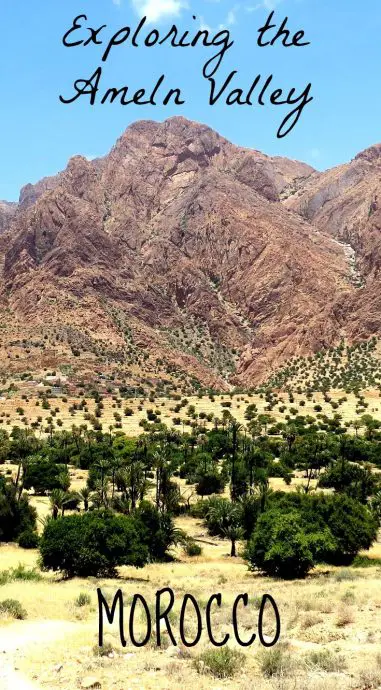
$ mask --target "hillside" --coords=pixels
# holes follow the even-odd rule
[[[23,188],[18,207],[0,206],[2,272],[0,279],[0,355],[4,364],[3,373],[40,373],[46,368],[63,369],[78,378],[97,381],[100,374],[115,376],[128,385],[159,384],[170,389],[183,383],[227,390],[234,385],[250,387],[264,380],[291,356],[306,356],[339,343],[346,336],[350,342],[377,334],[380,330],[378,297],[379,213],[372,186],[379,175],[379,155],[363,153],[350,165],[322,174],[301,163],[234,146],[208,127],[177,117],[161,123],[146,121],[131,124],[107,156],[91,161],[76,155],[63,173]],[[338,180],[329,205],[323,201],[333,178]],[[356,234],[355,257],[347,242]],[[368,215],[372,197],[374,210]]]

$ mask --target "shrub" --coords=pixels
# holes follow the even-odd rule
[[[346,605],[343,605],[339,610],[337,615],[336,622],[337,627],[343,627],[354,622],[354,614],[352,609]]]
[[[225,646],[218,649],[207,650],[200,655],[196,661],[196,667],[199,672],[204,669],[212,675],[221,679],[233,677],[242,667],[245,660],[245,655],[238,650]]]
[[[265,677],[269,677],[281,675],[285,675],[290,670],[291,662],[291,657],[289,653],[285,651],[284,647],[278,644],[278,645],[262,651],[260,662],[260,667],[262,672]]]
[[[30,504],[27,496],[23,495],[19,501],[17,499],[16,490],[14,486],[4,478],[0,476],[0,541],[4,541],[8,542],[17,540],[21,533],[28,529],[35,530],[36,522],[36,511]]]
[[[264,513],[259,519],[251,539],[248,544],[246,551],[246,556],[252,568],[256,568],[270,575],[281,577],[285,579],[303,577],[314,567],[314,542],[317,535],[307,533],[303,530],[299,513],[295,510],[286,514],[273,509]]]
[[[345,494],[334,494],[330,495],[318,494],[310,496],[291,492],[287,494],[278,491],[271,498],[269,503],[270,509],[276,509],[286,514],[295,510],[299,515],[299,521],[303,529],[309,536],[313,550],[315,562],[325,561],[337,564],[347,564],[353,560],[359,550],[368,549],[376,538],[378,527],[377,519],[372,511],[366,506]]]
[[[198,495],[205,496],[214,494],[218,494],[223,492],[225,486],[225,482],[222,476],[216,472],[202,475],[199,480],[196,486],[196,491]]]
[[[114,651],[113,646],[110,642],[105,642],[101,647],[97,645],[94,645],[93,650],[93,652],[94,656],[101,657],[105,657],[113,654]]]
[[[346,669],[346,664],[345,657],[342,655],[334,655],[329,649],[324,649],[320,650],[310,651],[306,657],[307,664],[310,665],[316,669],[327,672],[340,672]]]
[[[91,604],[91,598],[89,594],[82,592],[81,592],[75,600],[75,606],[79,607],[83,607]]]
[[[344,562],[353,560],[359,550],[370,548],[377,536],[378,526],[375,516],[368,508],[349,496],[343,494],[341,495],[325,496],[321,501],[314,501],[313,505],[316,509],[315,520],[320,514],[321,518],[328,526],[334,538],[336,546],[331,558],[332,562]]]
[[[20,535],[18,539],[18,543],[21,548],[28,549],[33,549],[38,547],[39,541],[39,537],[36,531],[30,528],[23,531]]]
[[[0,571],[0,585],[4,585],[15,580],[20,581],[39,581],[43,578],[40,573],[36,568],[28,570],[23,564],[19,563],[18,567],[7,570]]]
[[[27,465],[24,481],[24,485],[25,489],[29,489],[34,488],[35,494],[43,495],[52,490],[58,488],[66,491],[70,485],[70,480],[68,472],[62,466],[41,458],[37,458]]]
[[[201,546],[191,539],[188,539],[184,547],[185,552],[187,555],[191,557],[198,556],[202,554],[202,550]]]
[[[25,619],[27,617],[27,613],[25,609],[24,609],[19,601],[14,599],[6,599],[0,602],[0,613],[4,613],[16,619],[21,620]]]
[[[145,542],[147,545],[151,561],[159,561],[166,558],[167,551],[172,544],[174,544],[182,538],[181,532],[175,528],[174,522],[171,516],[167,513],[163,514],[159,512],[153,504],[148,501],[142,501],[135,513],[136,518],[140,521],[145,528]]]
[[[94,511],[91,512],[63,517],[48,522],[41,538],[40,549],[42,564],[45,569],[60,570],[68,576],[87,576],[114,575],[116,566],[125,565],[132,565],[140,568],[148,561],[149,551],[146,542],[146,531],[140,521],[132,517],[117,515],[107,511]]]

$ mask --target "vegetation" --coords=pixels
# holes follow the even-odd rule
[[[43,439],[30,431],[15,429],[0,436],[1,456],[16,463],[17,473],[0,477],[0,538],[4,541],[16,540],[25,548],[39,547],[44,568],[60,571],[68,576],[112,574],[119,565],[128,564],[140,567],[149,562],[168,559],[170,546],[183,542],[187,555],[199,555],[199,548],[174,527],[174,516],[191,512],[203,519],[210,534],[230,542],[230,557],[238,556],[238,544],[246,542],[245,555],[250,568],[281,578],[304,577],[318,562],[351,563],[361,549],[368,549],[375,539],[381,516],[381,482],[373,467],[380,465],[381,432],[378,424],[369,413],[361,417],[362,434],[350,432],[336,412],[332,417],[295,414],[284,422],[275,422],[270,411],[260,414],[255,404],[248,404],[245,413],[247,428],[235,420],[228,406],[224,406],[221,420],[215,419],[214,429],[206,429],[201,418],[189,432],[167,428],[161,421],[153,421],[145,433],[136,438],[130,438],[120,431],[89,430],[73,426],[72,432],[53,431]],[[36,530],[36,517],[27,492],[32,486],[34,494],[49,495],[50,515],[39,540]],[[69,465],[87,471],[87,483],[78,492],[70,491]],[[301,479],[298,491],[272,491],[269,485],[273,477],[279,478],[287,488],[296,472]],[[193,417],[195,408],[184,398],[178,404]],[[277,402],[274,394],[265,393],[269,409]],[[156,420],[161,417],[158,407],[154,413]],[[102,411],[102,402],[98,397],[96,405]],[[192,499],[198,495],[202,497],[195,505]]]

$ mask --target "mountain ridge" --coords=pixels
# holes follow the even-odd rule
[[[341,243],[351,241],[354,228],[345,234],[341,224],[343,194],[355,193],[349,205],[356,208],[364,249],[359,258],[365,283],[374,272],[380,247],[368,237],[377,234],[378,206],[368,218],[364,218],[363,178],[378,176],[378,145],[357,156],[351,163],[323,174],[302,163],[235,146],[205,125],[177,117],[161,123],[148,120],[131,124],[106,156],[90,161],[80,155],[70,159],[64,172],[23,188],[18,207],[4,221],[0,244],[3,266],[0,281],[2,319],[8,311],[9,330],[15,335],[24,328],[30,335],[45,330],[49,343],[59,338],[61,354],[56,359],[90,375],[97,369],[117,364],[129,379],[173,376],[173,370],[208,387],[250,386],[265,378],[292,354],[306,355],[334,344],[340,337],[359,338],[375,335],[381,325],[370,309],[373,288],[359,288],[350,283],[351,262]],[[14,358],[6,330],[2,345],[13,368],[44,366],[48,359],[45,351],[33,359],[30,352]],[[368,317],[359,318],[358,290],[368,297]],[[327,203],[334,205],[335,221],[331,228],[322,209]],[[371,232],[369,222],[377,224]]]

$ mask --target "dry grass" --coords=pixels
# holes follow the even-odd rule
[[[122,430],[130,436],[139,435],[143,431],[138,422],[147,418],[147,409],[160,410],[162,422],[172,427],[174,417],[180,417],[181,423],[178,429],[189,430],[187,414],[188,405],[194,406],[196,413],[210,414],[221,419],[224,408],[222,403],[231,402],[229,409],[234,418],[243,424],[247,423],[244,416],[248,404],[256,403],[259,414],[267,412],[267,401],[258,395],[235,395],[231,397],[227,394],[220,396],[216,396],[212,402],[206,394],[201,398],[194,396],[187,397],[188,403],[180,412],[173,412],[177,402],[167,398],[156,398],[154,403],[137,399],[123,401],[119,409],[110,394],[103,397],[104,408],[100,421],[107,432],[110,426],[115,426],[114,412],[122,416]],[[321,405],[323,414],[331,417],[335,411],[341,414],[344,423],[356,420],[356,397],[352,394],[346,394],[347,400],[341,404],[337,410],[333,410],[331,404],[326,402],[322,393],[317,392],[309,402],[304,395],[294,394],[294,403],[289,403],[287,394],[280,394],[278,398],[284,400],[269,413],[276,421],[285,421],[285,416],[290,414],[290,408],[297,408],[298,414],[316,416],[315,404]],[[20,414],[17,413],[17,408],[22,408],[29,425],[42,416],[42,428],[45,429],[47,418],[51,416],[51,410],[44,410],[40,405],[36,407],[37,397],[32,395],[27,402],[19,397],[3,398],[0,402],[0,423],[3,428],[10,430],[13,425],[23,426]],[[74,423],[78,426],[84,424],[91,428],[91,423],[84,418],[84,411],[80,410],[70,414],[69,408],[74,404],[80,402],[78,398],[68,397],[67,402],[63,402],[62,398],[50,399],[51,409],[59,408],[53,420],[55,426],[58,419],[62,421],[62,429],[70,429]],[[381,401],[377,390],[364,391],[364,397],[368,405],[367,412],[381,421]],[[343,392],[334,390],[329,392],[333,403],[343,397]],[[86,397],[89,415],[95,413],[95,400]],[[133,410],[132,416],[124,416],[124,410],[127,406]],[[205,421],[206,428],[212,428],[213,422]],[[279,408],[283,404],[286,408],[282,413]],[[300,406],[300,401],[305,401],[305,406]]]
[[[151,564],[140,570],[127,567],[121,568],[119,580],[74,579],[62,581],[56,576],[45,573],[41,582],[10,582],[0,587],[0,599],[17,599],[27,613],[27,620],[15,622],[6,617],[0,620],[0,646],[15,637],[18,647],[26,638],[17,664],[26,675],[38,681],[41,688],[77,690],[85,676],[96,676],[103,690],[135,688],[167,690],[199,688],[229,688],[269,690],[292,690],[298,688],[317,690],[369,687],[380,677],[380,616],[379,571],[377,567],[356,570],[356,579],[349,581],[337,579],[338,568],[318,567],[305,581],[281,582],[251,574],[240,558],[230,559],[227,541],[207,538],[212,544],[203,544],[203,554],[195,560],[187,556],[180,549],[174,554],[178,560],[171,563]],[[245,657],[238,670],[234,666],[236,655],[232,654],[232,672],[222,679],[216,676],[222,673],[220,659],[211,661],[213,672],[205,666],[205,658],[209,664],[211,647],[204,632],[199,645],[195,649],[175,648],[168,641],[158,650],[153,639],[144,649],[134,648],[129,640],[126,648],[121,648],[117,629],[106,626],[107,655],[94,654],[97,637],[96,586],[110,599],[120,586],[125,596],[125,619],[128,627],[129,606],[134,592],[142,593],[152,609],[156,590],[172,585],[176,596],[175,612],[171,620],[175,637],[179,639],[178,623],[180,606],[185,592],[193,593],[203,610],[210,594],[222,591],[223,603],[214,615],[215,637],[219,638],[229,631],[232,635],[231,617],[232,605],[237,594],[245,592],[249,593],[249,607],[240,613],[241,637],[250,637],[257,626],[258,596],[266,592],[272,594],[279,607],[282,625],[281,640],[271,653],[262,650],[257,641],[248,649],[240,649],[232,638],[228,647],[243,652]],[[30,569],[37,565],[37,552],[22,550],[12,544],[0,547],[1,569],[9,569],[22,563]],[[183,517],[177,522],[194,538],[205,532],[200,521]],[[186,625],[186,633],[191,635],[196,628],[191,618]],[[138,618],[137,632],[143,634],[143,619]],[[271,634],[272,621],[268,619],[266,633]],[[376,545],[370,553],[378,553],[380,546]],[[79,595],[84,604],[78,605]]]
[[[81,579],[61,580],[55,575],[43,573],[41,581],[10,581],[0,586],[0,600],[16,599],[26,611],[28,619],[16,621],[6,614],[0,617],[0,655],[3,647],[8,650],[4,660],[17,658],[17,666],[41,688],[77,690],[85,676],[93,676],[99,680],[102,690],[176,690],[212,689],[265,690],[337,690],[376,688],[381,684],[381,636],[379,623],[381,604],[379,567],[341,569],[324,566],[317,567],[305,581],[281,582],[251,574],[241,558],[229,558],[229,542],[208,537],[201,521],[182,516],[176,522],[189,536],[202,541],[202,554],[196,558],[188,557],[182,548],[175,550],[173,563],[151,564],[142,569],[120,568],[118,580]],[[128,631],[129,605],[134,593],[142,593],[153,611],[155,591],[169,585],[175,590],[176,602],[172,623],[175,637],[179,638],[178,623],[180,606],[185,593],[192,593],[204,610],[211,593],[222,592],[223,606],[214,613],[215,638],[221,638],[227,631],[232,635],[231,615],[233,602],[239,593],[249,593],[249,607],[240,609],[240,628],[243,638],[249,638],[257,629],[258,601],[263,593],[271,593],[279,608],[282,627],[280,643],[270,653],[262,650],[257,640],[251,648],[241,649],[231,638],[227,657],[232,660],[231,673],[223,673],[223,659],[210,657],[211,646],[204,632],[197,648],[172,647],[167,640],[161,649],[157,649],[154,638],[145,648],[138,649],[129,642],[126,648],[121,647],[116,628],[109,628],[106,637],[106,654],[94,654],[97,637],[97,589],[98,585],[109,599],[120,586],[125,596],[126,627]],[[171,400],[158,401],[154,404],[145,402],[143,411],[137,410],[137,401],[122,403],[134,408],[132,417],[123,417],[123,430],[130,434],[141,434],[139,420],[146,417],[146,409],[160,407],[164,423],[179,415],[169,410],[176,404]],[[30,569],[38,566],[38,552],[21,549],[14,545],[2,545],[0,549],[0,571],[15,568],[20,562]],[[28,403],[14,399],[0,402],[0,409],[10,415],[8,427],[20,418],[15,411],[18,405],[24,407],[28,420],[50,416],[30,399]],[[264,411],[265,402],[257,396],[234,396],[230,411],[242,423],[247,403],[256,402],[260,413]],[[198,412],[222,415],[221,397],[212,402],[205,397],[188,399]],[[69,399],[66,405],[59,400],[52,406],[61,408],[57,417],[63,420],[65,429],[83,423],[82,412],[71,417],[67,408],[74,401]],[[301,414],[313,414],[313,404],[320,403],[327,415],[333,412],[318,393],[300,409]],[[86,484],[87,472],[70,468],[72,488],[78,490]],[[355,397],[348,395],[348,401],[339,408],[344,420],[355,419]],[[49,498],[32,496],[32,500],[41,518],[49,513]],[[378,394],[369,392],[367,396],[370,413],[381,419]],[[304,480],[298,474],[288,488],[281,479],[271,479],[271,487],[292,490]],[[105,430],[113,420],[112,399],[107,399],[102,421]],[[373,559],[381,558],[381,543],[376,543],[367,555]],[[190,619],[186,626],[186,635],[194,633],[195,624]],[[245,659],[238,665],[233,661],[240,658],[233,651],[242,651]],[[273,620],[266,620],[266,633],[271,636]],[[271,414],[276,419],[284,419],[284,415],[275,409]],[[143,631],[143,618],[138,624],[138,633]],[[14,467],[6,466],[2,469],[14,471]],[[293,406],[298,407],[298,395]],[[287,396],[283,396],[288,409]]]

